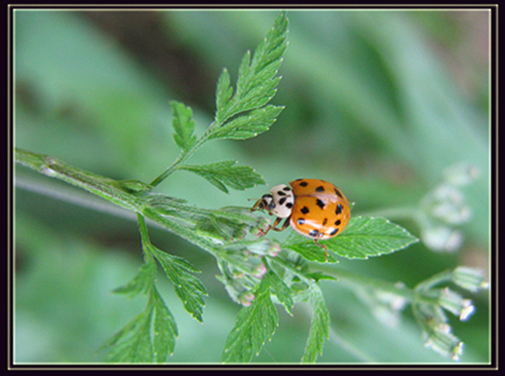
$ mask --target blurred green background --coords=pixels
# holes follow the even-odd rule
[[[339,186],[354,204],[353,214],[415,204],[441,180],[443,169],[464,161],[478,168],[478,179],[463,191],[472,212],[472,221],[461,227],[466,239],[458,253],[433,253],[420,243],[390,255],[365,261],[342,260],[337,266],[391,282],[402,281],[410,287],[436,273],[458,265],[476,266],[489,272],[489,62],[490,12],[485,10],[289,10],[289,44],[280,73],[283,77],[273,103],[287,106],[270,131],[248,141],[209,142],[189,162],[195,164],[232,158],[251,166],[264,177],[268,185],[226,195],[202,179],[181,170],[158,187],[160,191],[209,209],[229,205],[248,206],[272,186],[302,177],[325,179]],[[169,100],[181,101],[193,108],[199,135],[213,119],[215,85],[224,66],[236,80],[238,65],[245,51],[256,47],[273,23],[278,10],[67,11],[18,9],[14,11],[15,124],[14,146],[56,157],[72,165],[116,179],[152,180],[176,158],[179,152],[172,140]],[[132,279],[142,260],[139,236],[135,222],[122,211],[105,211],[112,207],[87,193],[16,166],[14,312],[14,362],[19,363],[102,363],[106,354],[97,348],[144,307],[142,297],[131,301],[110,291]],[[331,318],[332,334],[319,361],[331,363],[430,363],[451,362],[424,346],[420,330],[407,307],[397,327],[386,327],[374,319],[367,306],[344,283],[322,283]],[[151,228],[152,242],[165,251],[183,256],[202,271],[200,277],[208,291],[203,326],[186,314],[165,277],[158,278],[160,289],[176,319],[180,334],[169,363],[217,363],[240,306],[232,303],[215,276],[218,271],[212,256],[161,229]],[[292,318],[279,309],[280,327],[255,362],[273,363],[300,362],[310,323],[310,307],[299,303]],[[477,311],[466,324],[452,317],[453,332],[466,343],[461,363],[486,363],[490,361],[488,292],[472,295]],[[396,221],[418,236],[419,228],[411,221]],[[268,235],[283,239],[289,231]]]

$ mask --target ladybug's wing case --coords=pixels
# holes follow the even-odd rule
[[[298,232],[303,235],[318,239],[327,239],[335,236],[341,233],[345,228],[348,222],[350,216],[349,205],[343,205],[343,200],[331,200],[314,196],[298,196],[296,200],[292,213],[290,221],[291,226]]]
[[[299,196],[312,195],[320,193],[335,194],[334,185],[330,183],[323,180],[315,179],[298,179],[289,183],[293,189],[294,196]]]
[[[298,232],[303,235],[316,239],[327,239],[335,236],[339,234],[345,229],[350,217],[350,209],[348,200],[334,185],[325,181],[316,179],[299,179],[289,183],[292,186],[295,197],[295,204],[292,211],[290,222],[291,226]]]

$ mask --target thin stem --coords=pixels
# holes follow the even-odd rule
[[[446,271],[439,273],[424,281],[423,281],[416,286],[415,289],[421,291],[421,290],[426,291],[432,288],[436,285],[442,283],[440,282],[452,281],[453,279],[453,271],[451,270],[446,270]]]
[[[135,221],[135,215],[132,211],[119,207],[81,190],[75,188],[67,185],[61,185],[47,179],[36,179],[29,177],[25,174],[16,172],[15,185],[16,188],[48,197],[52,199],[78,206],[89,210],[93,210],[98,212],[108,214],[117,217]]]
[[[211,131],[214,127],[216,123],[214,122],[209,125],[209,126],[205,132],[196,142],[190,149],[182,151],[182,152],[179,156],[165,171],[152,181],[149,185],[153,187],[158,185],[177,169],[179,165],[189,158],[191,156],[206,142],[210,135]]]
[[[113,180],[69,165],[54,158],[49,156],[31,152],[16,148],[15,151],[15,158],[16,162],[39,172],[50,177],[56,178],[95,194],[111,202],[129,210],[137,212],[141,212],[143,208],[142,201],[121,189],[117,182]]]
[[[410,302],[412,302],[418,299],[418,294],[414,290],[404,287],[399,287],[395,284],[378,279],[372,278],[366,276],[360,275],[345,269],[333,267],[327,267],[323,265],[316,267],[327,274],[339,279],[341,279],[356,285],[366,288],[371,288],[394,294],[403,298]]]
[[[299,270],[294,267],[293,265],[286,261],[277,257],[265,256],[267,259],[276,263],[287,269],[298,277],[305,282],[309,284],[313,283],[314,282],[303,273]]]
[[[146,263],[153,261],[153,256],[151,251],[147,244],[150,244],[150,240],[149,237],[146,223],[144,218],[141,214],[137,213],[137,219],[138,223],[139,231],[141,235],[142,248],[144,256],[144,259]]]
[[[56,178],[95,194],[117,205],[137,213],[139,225],[143,238],[148,240],[146,226],[145,228],[144,217],[150,220],[185,239],[208,252],[216,258],[225,258],[229,263],[234,264],[233,258],[219,252],[221,249],[210,240],[197,234],[193,226],[188,226],[161,214],[149,206],[145,204],[145,199],[121,189],[121,185],[117,181],[73,167],[46,155],[37,154],[20,149],[16,149],[16,162],[42,173],[48,176]],[[209,135],[205,135],[201,140],[206,139]],[[193,211],[198,213],[197,208]]]
[[[170,167],[169,167],[149,184],[150,186],[154,187],[158,185],[172,173],[176,169],[178,165],[187,159],[190,155],[190,153],[186,152],[182,152],[178,158],[174,161]]]

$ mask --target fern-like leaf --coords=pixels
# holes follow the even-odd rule
[[[308,339],[304,354],[302,358],[302,363],[314,363],[318,355],[322,353],[323,346],[325,339],[327,339],[329,335],[329,330],[330,316],[324,300],[322,292],[314,282],[311,286],[310,290],[314,306],[314,311],[313,315]]]
[[[195,166],[186,165],[179,167],[182,169],[193,172],[207,180],[219,189],[226,193],[229,192],[226,186],[236,190],[243,190],[247,188],[250,188],[257,184],[263,184],[265,183],[261,176],[250,167],[246,166],[238,165],[236,161],[228,160],[230,161],[225,161],[202,165],[193,165]]]
[[[261,109],[275,96],[280,77],[276,77],[287,45],[287,32],[288,22],[285,12],[281,12],[276,19],[272,28],[257,48],[252,59],[249,51],[244,55],[239,70],[235,93],[233,92],[228,71],[224,69],[219,79],[216,92],[216,112],[214,125],[210,133],[210,139],[222,138],[241,139],[252,137],[269,129],[282,109],[282,107],[271,106],[267,109]],[[240,114],[259,109],[263,110],[254,113],[249,116],[241,116],[238,121],[235,117]]]
[[[203,322],[202,313],[204,305],[203,296],[207,294],[205,287],[198,279],[187,271],[200,272],[185,260],[179,257],[171,255],[162,251],[151,245],[154,255],[164,269],[166,275],[173,284],[177,295],[181,300],[186,310],[198,321]]]
[[[278,315],[276,309],[271,300],[270,295],[270,286],[268,278],[264,278],[255,292],[255,298],[250,306],[242,308],[237,317],[235,326],[227,338],[224,351],[222,357],[223,361],[229,363],[245,363],[250,361],[254,355],[258,355],[265,342],[271,338],[274,332],[278,322]]]
[[[169,104],[171,104],[173,116],[173,122],[172,122],[175,132],[173,135],[176,143],[183,151],[188,150],[195,144],[196,140],[196,136],[193,134],[195,126],[195,122],[192,118],[192,111],[190,107],[186,107],[183,103],[173,101]]]

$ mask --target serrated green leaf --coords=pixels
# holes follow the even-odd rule
[[[328,250],[340,256],[352,259],[358,258],[365,259],[369,257],[378,256],[400,250],[419,240],[408,232],[408,231],[384,218],[362,217],[352,217],[343,233],[334,238],[318,242],[327,246]],[[285,246],[300,254],[308,260],[321,262],[321,257],[324,261],[324,250],[316,245],[310,240],[302,237],[297,234],[287,240]]]
[[[201,273],[201,271],[196,268],[192,265],[186,260],[184,258],[172,255],[168,255],[167,253],[163,252],[163,254],[168,256],[170,259],[170,261],[181,268],[194,273]],[[204,292],[205,290],[202,284],[202,288]]]
[[[224,68],[218,81],[216,93],[216,105],[217,109],[222,109],[224,112],[229,101],[233,94],[233,90],[230,84],[230,77],[228,72],[226,68]]]
[[[324,248],[320,247],[315,244],[313,240],[307,238],[295,232],[292,232],[285,241],[282,246],[291,250],[297,253],[305,259],[309,261],[323,263],[327,262],[332,263],[338,263],[338,260],[336,259],[329,253],[327,259],[325,253]],[[327,244],[323,241],[318,244]]]
[[[253,110],[261,107],[265,105],[272,99],[275,94],[277,85],[279,81],[279,77],[275,77],[282,62],[282,57],[286,48],[287,44],[286,40],[288,23],[285,12],[281,12],[276,19],[272,28],[257,48],[252,59],[249,50],[244,56],[240,65],[239,69],[235,93],[232,97],[232,91],[229,81],[229,75],[225,69],[222,74],[218,83],[217,98],[216,124],[220,126],[233,117],[240,113]]]
[[[154,285],[150,291],[148,303],[142,312],[129,322],[117,333],[106,342],[102,347],[110,347],[111,349],[107,357],[111,362],[147,363],[151,363],[153,360],[157,362],[163,362],[167,359],[168,352],[173,353],[175,343],[175,339],[178,335],[176,323],[172,315],[164,303]],[[151,329],[153,329],[153,336],[151,339]]]
[[[329,336],[329,330],[330,316],[321,291],[315,283],[311,285],[310,291],[314,307],[314,311],[311,323],[310,331],[302,361],[304,363],[314,363],[316,360],[318,355],[322,353],[324,342]]]
[[[107,342],[104,346],[111,347],[111,350],[107,357],[109,361],[116,362],[148,363],[153,361],[153,350],[150,338],[150,328],[153,309],[152,303],[149,303],[144,310],[132,320]]]
[[[113,292],[127,295],[131,297],[135,297],[141,292],[145,294],[150,291],[150,290],[154,285],[155,276],[156,272],[156,265],[151,258],[146,261],[141,267],[138,273],[134,278],[134,279],[124,286],[115,289]]]
[[[262,278],[269,278],[272,292],[275,294],[278,300],[284,307],[286,311],[289,315],[293,315],[291,309],[294,304],[293,300],[291,296],[291,293],[288,287],[274,272],[270,271]]]
[[[321,280],[327,280],[338,281],[338,279],[332,276],[326,274],[322,272],[314,272],[312,273],[307,273],[306,276],[317,282]]]
[[[277,106],[270,105],[254,110],[245,115],[236,117],[218,128],[214,128],[210,134],[208,139],[229,139],[240,140],[254,137],[268,130],[275,121],[277,117],[283,109],[283,106]]]
[[[268,279],[263,279],[255,293],[255,298],[250,306],[242,308],[239,313],[236,320],[235,326],[227,338],[222,357],[223,362],[230,363],[246,363],[259,353],[265,342],[271,338],[275,331],[278,321],[278,314],[270,298],[270,287],[268,283]]]
[[[247,91],[246,85],[250,82],[253,71],[250,66],[251,60],[251,54],[249,50],[244,54],[244,56],[239,67],[237,83],[237,93],[241,93]]]
[[[418,239],[403,228],[383,218],[363,217],[356,217],[349,222],[349,224],[342,234],[325,242],[329,250],[341,256],[349,258],[358,258],[365,259],[372,256],[378,256],[394,252],[402,249],[418,241]]]
[[[174,318],[155,288],[153,294],[154,312],[153,337],[154,360],[159,363],[165,362],[169,352],[172,355],[175,347],[175,340],[178,335],[177,327]]]
[[[195,122],[192,118],[192,111],[190,107],[186,107],[183,103],[172,101],[171,103],[173,118],[172,124],[175,131],[173,135],[175,141],[178,146],[183,150],[188,150],[195,144],[196,140],[196,136],[193,134],[195,126]]]
[[[119,331],[110,338],[103,344],[101,348],[117,346],[121,342],[125,340],[130,334],[138,330],[139,326],[141,326],[144,321],[145,317],[144,316],[149,313],[146,308],[142,312],[130,321]]]
[[[193,271],[197,270],[189,264],[186,260],[166,253],[151,245],[155,257],[161,264],[168,278],[170,279],[174,286],[176,293],[181,300],[186,311],[199,321],[203,322],[201,314],[205,305],[202,296],[207,295],[206,289],[198,279],[185,270]]]
[[[252,187],[257,184],[263,184],[265,183],[261,176],[248,166],[237,165],[237,161],[229,160],[202,165],[185,165],[180,167],[180,168],[194,173],[204,178],[219,189],[227,193],[228,193],[227,185],[232,189],[241,190]]]

